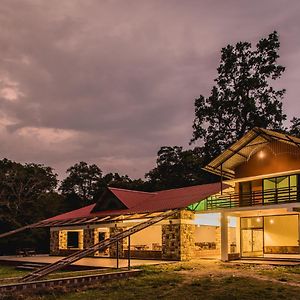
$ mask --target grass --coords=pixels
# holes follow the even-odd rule
[[[14,269],[16,268],[12,266],[0,266],[0,279],[15,277],[24,276],[29,271],[18,270]]]
[[[152,266],[140,267],[143,271],[140,276],[132,278],[113,281],[74,288],[65,286],[50,290],[43,290],[35,292],[35,294],[24,294],[1,296],[0,299],[11,300],[31,299],[34,300],[90,300],[103,299],[107,300],[154,299],[186,299],[190,300],[197,299],[243,300],[268,299],[299,299],[300,289],[300,276],[298,267],[279,267],[244,265],[232,265],[209,261],[199,261],[195,262],[166,264],[158,266]]]

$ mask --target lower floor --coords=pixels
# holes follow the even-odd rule
[[[122,258],[127,258],[130,251],[130,257],[139,259],[174,260],[187,260],[201,258],[216,258],[224,261],[244,258],[261,258],[300,259],[300,251],[299,240],[300,230],[299,213],[284,207],[275,209],[230,211],[218,213],[205,214],[184,210],[172,219],[166,220],[142,230],[100,252],[96,252],[93,256],[114,258],[118,256]],[[76,251],[81,250],[112,236],[135,225],[139,221],[137,220],[131,224],[120,222],[112,224],[97,224],[87,227],[51,228],[51,245],[50,254],[64,256]]]

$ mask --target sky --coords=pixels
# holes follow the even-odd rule
[[[34,162],[52,166],[62,179],[68,167],[80,161],[97,164],[104,172],[118,172],[136,178],[141,177],[155,166],[157,153],[161,146],[178,145],[187,148],[192,135],[192,125],[194,117],[194,100],[201,94],[208,96],[216,78],[221,48],[239,41],[249,41],[255,43],[275,30],[279,32],[281,45],[279,62],[286,67],[286,71],[275,87],[288,89],[284,101],[284,111],[290,120],[293,116],[300,116],[299,94],[300,56],[300,0],[284,0],[187,0],[183,1],[171,0],[50,0],[1,0],[0,15],[0,158],[7,158],[20,162]]]

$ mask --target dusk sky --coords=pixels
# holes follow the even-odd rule
[[[284,110],[289,119],[300,114],[299,96],[300,92],[300,1],[258,0],[217,0],[180,0],[145,0],[128,1],[124,0],[65,0],[38,1],[22,0],[0,0],[0,57],[1,61],[0,76],[0,157],[22,162],[34,162],[52,166],[62,179],[65,175],[65,170],[76,162],[83,161],[96,164],[105,172],[127,173],[130,177],[143,177],[145,173],[155,166],[156,154],[160,147],[166,145],[179,145],[187,148],[192,135],[192,126],[194,115],[194,99],[201,94],[208,96],[217,74],[221,48],[230,43],[249,41],[255,44],[260,39],[275,30],[279,31],[281,45],[279,62],[286,67],[286,71],[275,87],[288,89],[284,101]]]

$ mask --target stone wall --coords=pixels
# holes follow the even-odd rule
[[[127,238],[124,239],[118,242],[119,244],[119,257],[125,257],[124,250],[127,244]],[[127,229],[125,228],[115,227],[111,227],[110,230],[110,237],[114,237],[113,236],[118,234]],[[115,243],[109,247],[109,256],[112,257],[116,257],[117,251],[117,244]]]
[[[194,218],[194,213],[186,210],[182,210],[175,215],[170,219],[170,224],[162,225],[162,259],[181,260],[188,260],[193,258],[195,249],[195,242],[194,238],[195,234],[195,224],[189,224]]]
[[[92,246],[96,243],[98,242],[98,237],[97,230],[93,228],[88,228],[83,230],[83,249],[86,249]],[[88,256],[94,256],[95,254],[96,253],[92,253],[92,254]]]
[[[50,231],[50,255],[59,255],[59,231]]]

